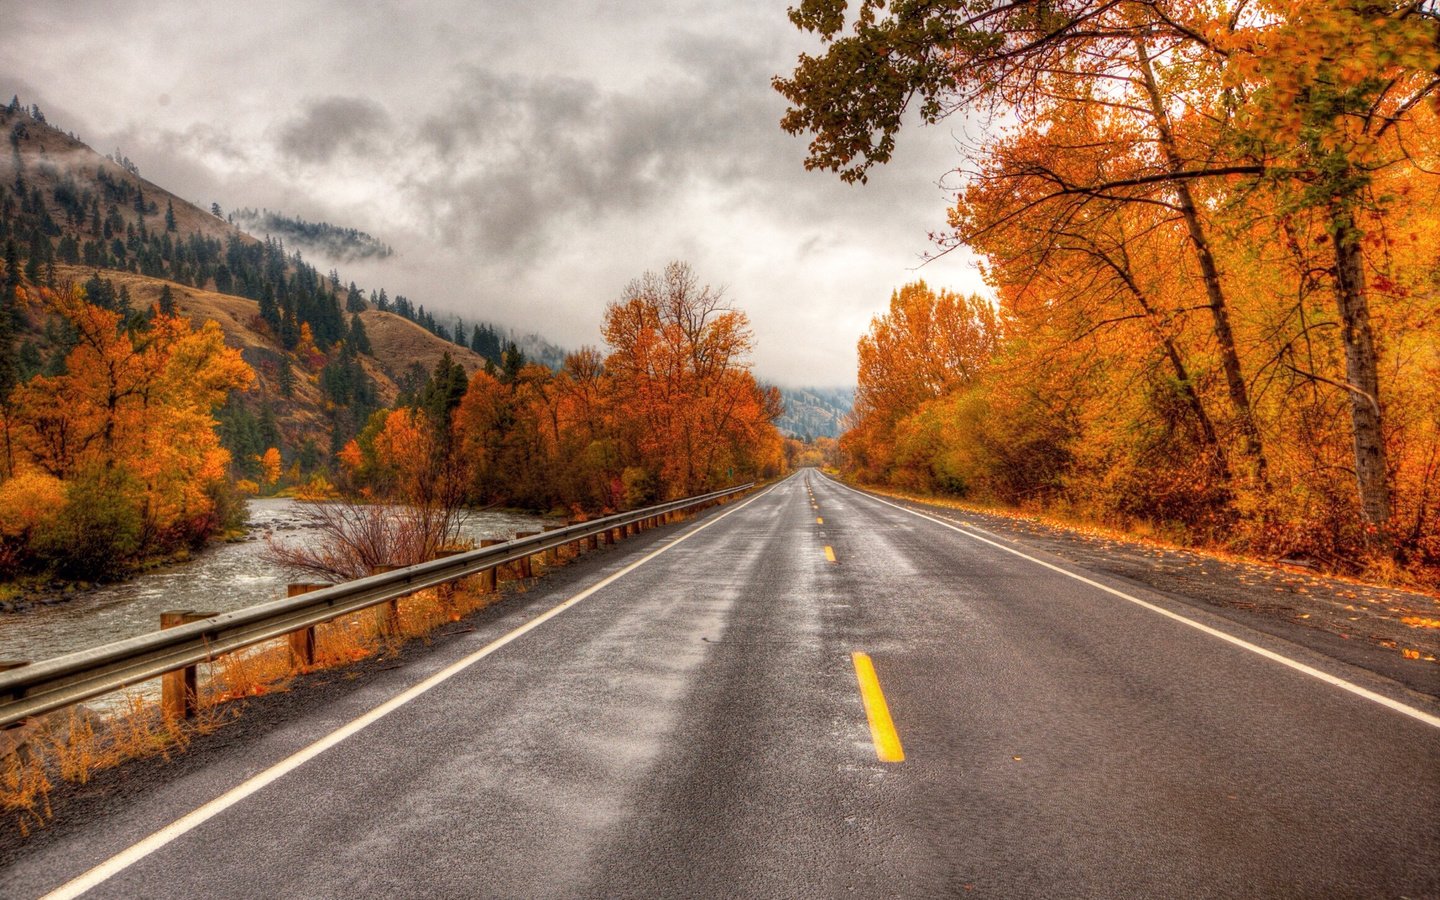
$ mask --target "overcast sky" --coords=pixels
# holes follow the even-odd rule
[[[49,3],[5,0],[0,91],[40,105],[53,125],[74,132],[102,154],[120,148],[147,178],[203,206],[261,207],[367,231],[397,251],[381,265],[342,264],[341,275],[437,309],[541,334],[565,347],[599,343],[600,315],[629,279],[675,258],[689,261],[704,281],[723,285],[755,324],[757,375],[788,386],[852,384],[857,339],[897,286],[921,276],[933,286],[969,291],[982,288],[971,261],[957,253],[914,272],[948,204],[938,181],[958,164],[956,122],[902,134],[897,159],[863,186],[844,185],[834,174],[804,172],[805,142],[778,129],[786,102],[769,86],[772,75],[789,72],[798,52],[819,47],[788,24],[784,0],[538,4],[524,0],[406,3],[113,0]]]

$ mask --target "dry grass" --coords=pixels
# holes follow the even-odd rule
[[[209,734],[221,725],[230,710],[208,709],[187,723],[162,716],[156,702],[135,692],[122,693],[121,710],[103,718],[85,707],[75,707],[41,718],[36,731],[22,749],[0,761],[0,808],[22,838],[48,822],[54,813],[49,798],[57,780],[84,785],[97,773],[135,759],[159,756],[168,759],[171,754],[183,751],[196,734]]]

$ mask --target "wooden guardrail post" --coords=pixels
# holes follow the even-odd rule
[[[480,572],[480,588],[482,592],[494,592],[498,586],[498,567],[490,567]],[[484,548],[494,546],[504,542],[500,538],[485,538],[480,540],[480,547]]]
[[[378,611],[379,619],[377,623],[384,634],[391,635],[398,635],[400,630],[399,597],[380,604],[375,607]],[[370,574],[375,575],[394,571],[403,567],[394,565],[378,565],[370,567]]]
[[[517,560],[520,579],[529,579],[533,577],[532,560],[532,556],[528,554]],[[517,540],[532,537],[542,533],[538,531],[529,531],[527,532],[517,532],[513,538]]]
[[[168,718],[181,719],[193,718],[198,708],[198,689],[197,666],[193,664],[162,675],[162,713]],[[172,610],[160,612],[160,626],[162,630],[208,618],[216,613],[202,613],[191,610]]]
[[[24,761],[30,753],[29,742],[38,730],[38,721],[33,718],[25,718],[0,728],[0,762],[3,762],[14,754]],[[10,671],[30,664],[29,660],[0,660],[0,672]]]
[[[314,626],[308,626],[286,635],[293,663],[298,668],[305,668],[315,665],[315,639]],[[287,597],[294,597],[332,585],[326,583],[289,583],[287,587]]]
[[[449,581],[437,586],[436,591],[438,600],[442,610],[451,621],[458,621],[459,615],[453,611],[453,602],[456,589],[456,581]],[[435,552],[434,558],[438,559],[450,557],[466,552],[467,548],[459,547],[443,547]]]
[[[546,565],[551,567],[558,566],[560,561],[560,548],[558,546],[547,549],[544,553],[544,561]],[[544,532],[549,532],[557,530],[564,526],[552,525],[542,527]]]

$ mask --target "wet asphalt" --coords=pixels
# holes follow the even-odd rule
[[[1440,896],[1440,729],[805,470],[753,499],[644,535],[560,570],[431,649],[244,742],[232,742],[13,862],[0,876],[0,897],[40,896],[610,575],[663,550],[586,598],[108,878],[89,897],[817,897]],[[1434,716],[1436,703],[1380,676],[1121,579],[1081,575]],[[907,758],[879,762],[851,663],[855,650],[870,654]],[[1029,556],[1078,572],[1076,566],[1024,547]]]

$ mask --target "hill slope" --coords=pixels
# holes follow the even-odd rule
[[[781,394],[785,404],[785,415],[775,424],[782,432],[797,438],[839,437],[846,429],[846,420],[852,411],[854,402],[854,388],[813,388],[781,389]]]
[[[263,443],[279,444],[288,462],[303,454],[305,468],[323,467],[325,458],[362,426],[374,408],[395,403],[404,388],[432,370],[446,352],[470,374],[485,366],[485,358],[426,329],[440,329],[433,316],[398,295],[386,311],[371,307],[355,284],[343,285],[336,272],[325,277],[277,241],[259,239],[140,176],[127,159],[117,163],[23,109],[0,107],[0,124],[7,136],[10,151],[0,156],[0,245],[14,244],[27,280],[60,288],[89,283],[106,302],[141,315],[158,304],[166,288],[180,312],[197,320],[215,320],[258,375],[254,386],[222,413],[222,422],[265,422]],[[53,366],[64,347],[49,334],[49,322],[24,322],[16,341],[23,377]],[[250,444],[231,447],[237,458],[253,455]],[[368,339],[369,351],[353,332],[357,318]]]

